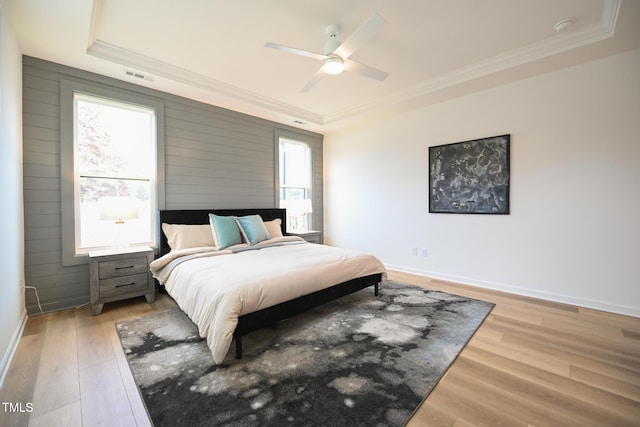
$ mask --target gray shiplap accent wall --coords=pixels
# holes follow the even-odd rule
[[[282,130],[316,140],[314,159],[319,176],[314,176],[314,192],[322,195],[322,135],[306,131],[158,91],[31,57],[23,57],[23,108],[25,236],[25,277],[27,285],[37,287],[41,302],[45,311],[59,310],[86,303],[89,299],[89,279],[88,264],[62,266],[62,244],[61,211],[62,203],[71,203],[61,199],[60,174],[60,81],[64,79],[105,86],[135,92],[155,99],[165,105],[165,209],[249,208],[270,208],[275,206],[275,133]],[[314,227],[322,227],[322,197],[313,201],[320,204],[314,213]],[[38,311],[34,296],[27,294],[27,307],[30,314]]]

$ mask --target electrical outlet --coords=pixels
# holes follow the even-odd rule
[[[411,250],[411,255],[413,256],[417,256],[418,250],[418,248],[417,247],[413,247]]]
[[[421,251],[422,256],[425,257],[427,256],[427,248],[422,248]]]

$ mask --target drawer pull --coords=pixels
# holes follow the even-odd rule
[[[136,284],[136,282],[132,282],[130,283],[115,285],[115,288],[125,287],[128,286],[132,286]]]
[[[117,267],[113,268],[117,271],[121,270],[134,268],[134,265],[128,265],[130,266]]]

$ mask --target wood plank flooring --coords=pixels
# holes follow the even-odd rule
[[[456,284],[397,272],[389,272],[390,279],[493,302],[496,306],[444,377],[408,423],[409,427],[438,426],[640,426],[640,319]],[[7,412],[0,406],[0,426],[150,426],[149,420],[121,348],[114,326],[115,322],[176,306],[170,298],[161,294],[153,304],[147,304],[143,298],[106,304],[102,315],[92,316],[89,306],[29,318],[22,338],[0,394],[0,402],[33,403],[33,412]]]

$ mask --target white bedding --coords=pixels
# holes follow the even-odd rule
[[[151,264],[152,273],[165,287],[167,291],[198,327],[200,336],[206,338],[215,363],[222,363],[230,347],[239,316],[257,311],[355,278],[380,273],[386,278],[385,268],[376,257],[362,252],[309,243],[298,237],[289,236],[271,239],[253,247],[242,246],[219,251],[208,248],[196,248],[180,251],[173,251]]]

